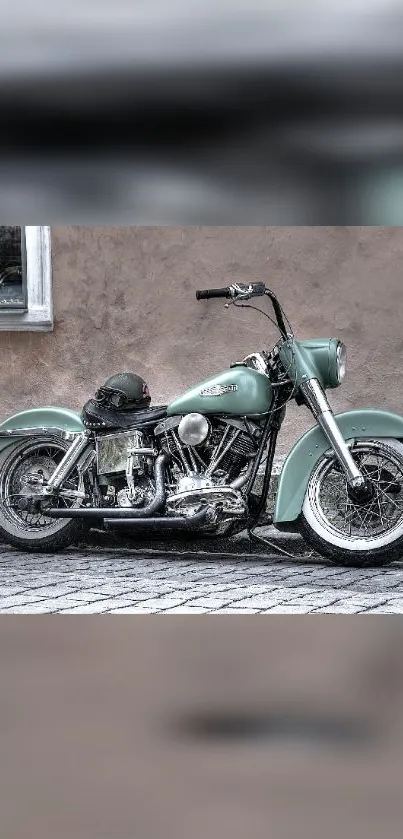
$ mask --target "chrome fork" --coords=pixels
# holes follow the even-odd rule
[[[304,397],[306,403],[324,432],[332,447],[346,475],[348,483],[351,489],[355,490],[359,490],[365,487],[367,482],[359,468],[357,466],[335,420],[333,412],[321,385],[317,379],[313,378],[304,382],[300,385],[300,389]]]

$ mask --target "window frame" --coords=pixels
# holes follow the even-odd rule
[[[53,311],[50,227],[42,226],[26,226],[22,228],[25,235],[26,267],[26,291],[27,305],[24,310],[10,309],[0,309],[0,331],[53,331]]]

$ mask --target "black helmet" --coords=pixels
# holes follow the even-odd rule
[[[131,373],[121,373],[110,376],[103,386],[99,388],[95,395],[95,400],[105,407],[123,410],[134,410],[150,406],[151,398],[147,383],[138,375]]]

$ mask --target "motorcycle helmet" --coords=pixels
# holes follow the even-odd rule
[[[124,410],[135,410],[148,407],[151,401],[150,391],[146,382],[138,375],[131,373],[121,373],[110,376],[103,386],[96,391],[95,398],[96,402],[106,408]]]

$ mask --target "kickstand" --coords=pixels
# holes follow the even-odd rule
[[[251,551],[251,543],[253,539],[270,547],[275,551],[292,559],[296,558],[300,554],[293,554],[289,552],[263,537],[259,536],[252,531],[254,530],[248,529],[249,545]],[[313,552],[306,557],[308,558],[313,555]]]
[[[253,530],[248,529],[249,543],[251,549],[251,543],[253,539],[268,546],[277,552],[290,558],[294,558],[296,556],[281,548],[274,543],[254,533]]]

